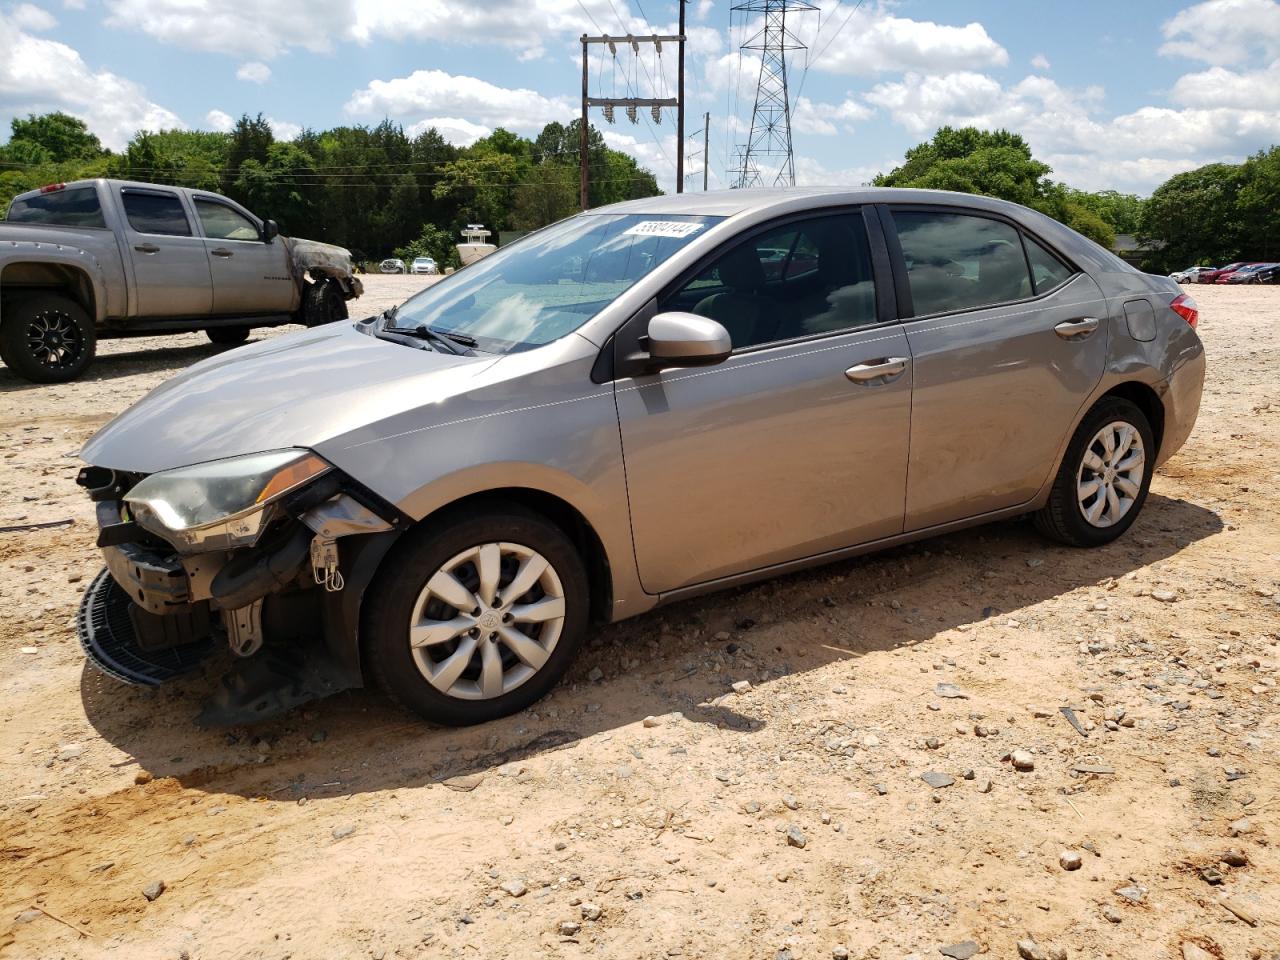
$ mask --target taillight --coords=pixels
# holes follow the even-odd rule
[[[40,194],[46,194],[59,191],[65,189],[66,185],[65,183],[55,183],[40,187]]]
[[[1181,317],[1193,328],[1197,326],[1199,314],[1197,302],[1187,294],[1180,294],[1170,304],[1171,309]]]

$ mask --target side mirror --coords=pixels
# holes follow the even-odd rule
[[[652,317],[647,326],[647,351],[653,368],[702,366],[718,364],[728,357],[733,349],[730,335],[722,324],[696,314],[681,312],[665,312]]]
[[[279,234],[279,227],[275,220],[268,219],[264,221],[262,230],[263,240],[264,243],[271,243]]]

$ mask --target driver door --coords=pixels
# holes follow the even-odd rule
[[[781,223],[754,233],[698,268],[658,302],[658,310],[688,310],[724,323],[734,341],[734,354],[715,367],[677,369],[620,379],[615,384],[636,556],[644,590],[658,594],[898,534],[903,530],[912,377],[907,339],[895,319],[887,259],[875,214],[853,210]],[[631,323],[648,323],[643,313]]]
[[[204,196],[195,196],[193,200],[203,235],[213,282],[213,313],[217,316],[233,316],[292,312],[294,307],[296,285],[292,274],[289,255],[284,241],[278,237],[264,243],[259,225],[245,214],[224,201]]]

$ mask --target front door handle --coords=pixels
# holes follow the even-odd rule
[[[223,258],[229,258],[233,256],[233,251],[223,248],[217,248],[210,251],[212,256]]]
[[[1059,323],[1054,328],[1055,333],[1061,338],[1069,340],[1078,340],[1085,339],[1095,331],[1100,325],[1099,318],[1085,317],[1076,320]]]
[[[845,376],[851,381],[858,383],[887,383],[901,375],[906,369],[909,362],[909,358],[889,357],[854,365],[845,371]]]
[[[160,252],[160,247],[152,243],[144,243],[135,245],[134,249],[145,254],[154,254]]]

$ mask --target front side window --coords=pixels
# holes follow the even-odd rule
[[[205,236],[210,239],[246,241],[261,241],[261,236],[256,225],[242,214],[223,204],[196,198],[194,202]]]
[[[1004,222],[977,216],[936,212],[894,211],[893,216],[906,265],[915,317],[993,305],[1023,299],[1033,295],[1032,281],[1018,231]]]
[[[851,212],[811,219],[776,228],[733,246],[662,302],[661,310],[690,312],[716,320],[727,328],[735,349],[866,326],[877,322],[875,287],[868,239],[860,212]]]
[[[131,191],[122,191],[122,197],[126,216],[132,228],[139,233],[157,235],[180,236],[191,236],[191,228],[179,197],[175,194]]]
[[[723,218],[687,215],[581,214],[538,231],[462,269],[410,299],[395,312],[385,329],[410,331],[424,326],[441,335],[455,334],[473,339],[484,352],[512,353],[550,343],[578,329],[656,267]]]
[[[79,187],[57,190],[14,201],[8,211],[7,220],[14,222],[97,228],[105,228],[105,222],[96,187]]]

